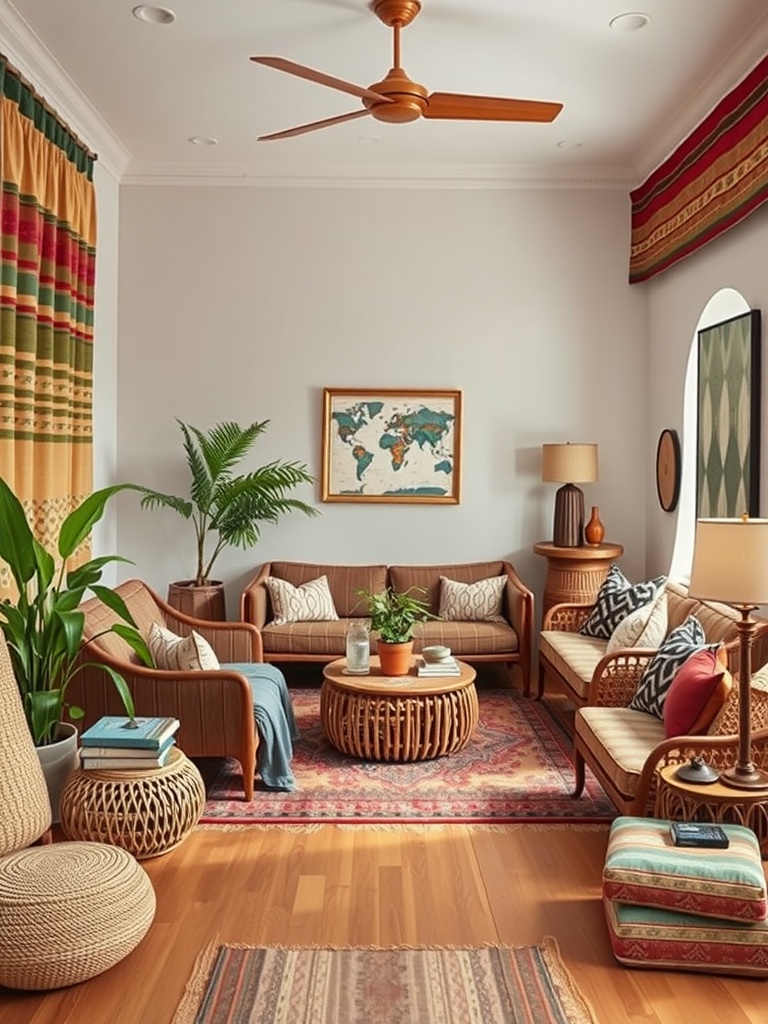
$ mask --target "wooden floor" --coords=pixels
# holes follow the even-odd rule
[[[458,946],[535,944],[548,934],[557,938],[565,963],[602,1024],[767,1024],[768,985],[765,981],[625,968],[614,961],[608,940],[600,896],[600,879],[608,832],[607,826],[434,826],[391,829],[324,825],[308,831],[271,826],[234,828],[198,827],[177,850],[144,863],[157,893],[157,915],[147,937],[128,958],[103,975],[81,985],[47,994],[0,991],[0,1024],[170,1024],[198,955],[210,941],[255,944],[358,946]]]
[[[0,990],[1,1024],[169,1024],[199,952],[213,939],[231,943],[341,946],[534,944],[547,935],[556,936],[564,959],[602,1024],[764,1024],[768,1018],[768,987],[764,981],[623,968],[612,959],[600,901],[600,871],[606,844],[606,827],[524,826],[444,826],[395,830],[326,826],[304,833],[277,827],[246,827],[229,831],[201,826],[177,850],[144,864],[157,890],[158,911],[148,936],[126,960],[91,982],[44,995]]]

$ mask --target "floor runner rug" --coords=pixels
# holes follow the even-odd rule
[[[172,1024],[359,1024],[370,1021],[379,1024],[424,1024],[438,1021],[442,1024],[595,1024],[595,1018],[562,961],[555,940],[547,937],[540,946],[468,949],[292,949],[223,945],[210,947],[200,959]]]
[[[545,703],[525,698],[512,689],[479,690],[479,726],[467,746],[458,753],[432,760],[400,764],[362,761],[339,753],[326,740],[319,721],[319,689],[290,689],[302,737],[295,744],[293,766],[297,788],[290,793],[258,789],[250,803],[244,800],[240,767],[236,759],[196,759],[206,785],[207,797],[201,823],[230,824],[385,823],[503,823],[524,821],[601,823],[614,819],[616,812],[596,779],[588,773],[583,796],[573,800],[572,739]]]

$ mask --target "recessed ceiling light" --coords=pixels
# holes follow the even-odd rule
[[[651,19],[648,14],[637,12],[620,14],[609,21],[609,28],[614,31],[621,32],[629,32],[636,31],[645,27]]]
[[[139,5],[132,9],[133,16],[139,20],[154,24],[170,24],[176,20],[176,16],[174,12],[165,8],[148,5]]]
[[[218,140],[212,137],[207,137],[195,136],[188,139],[188,140],[192,145],[199,146],[214,146],[217,144]]]
[[[557,143],[557,148],[564,150],[576,150],[582,147],[582,143],[576,140],[563,139]]]

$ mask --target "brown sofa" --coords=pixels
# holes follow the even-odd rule
[[[240,619],[258,627],[261,633],[265,660],[269,662],[329,662],[344,655],[346,631],[351,619],[365,619],[364,605],[358,590],[380,592],[390,585],[399,592],[414,587],[422,589],[431,612],[438,614],[441,576],[463,583],[474,583],[493,576],[505,575],[506,583],[502,612],[504,621],[429,621],[417,625],[414,648],[417,653],[426,645],[444,644],[450,647],[455,656],[470,663],[499,662],[520,668],[524,693],[529,694],[534,620],[534,597],[508,562],[498,561],[423,566],[415,565],[337,565],[276,561],[263,564],[241,594]],[[323,575],[327,577],[339,621],[295,622],[275,626],[265,579],[275,575],[297,587]]]

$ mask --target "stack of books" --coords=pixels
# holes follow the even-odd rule
[[[437,661],[427,661],[422,657],[417,658],[417,675],[420,677],[444,677],[459,676],[461,671],[459,666],[455,658],[451,656]]]
[[[175,734],[180,726],[179,720],[171,717],[138,717],[131,719],[125,716],[104,716],[81,735],[81,767],[85,769],[141,769],[162,767],[168,759],[175,744]]]

